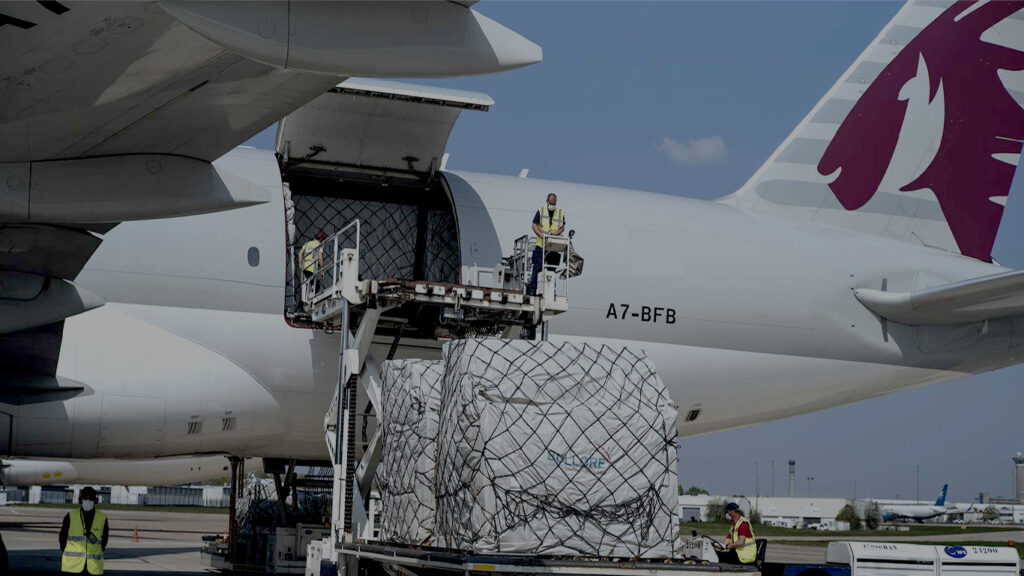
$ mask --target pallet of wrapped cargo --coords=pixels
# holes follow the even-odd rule
[[[409,544],[421,544],[429,542],[434,528],[434,483],[437,433],[440,404],[440,385],[444,369],[441,361],[411,360],[397,360],[382,363],[382,449],[379,484],[382,498],[380,538],[385,541]]]
[[[445,366],[437,447],[435,546],[481,553],[652,558],[670,558],[677,528],[675,511],[677,500],[676,408],[645,354],[628,348],[494,339],[472,339],[449,342],[444,349]]]

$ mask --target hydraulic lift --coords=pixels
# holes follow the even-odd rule
[[[419,280],[365,278],[361,272],[361,223],[356,219],[323,241],[316,254],[313,274],[304,280],[301,291],[303,305],[316,325],[340,332],[339,382],[324,422],[325,436],[334,470],[331,540],[327,556],[337,562],[337,545],[372,540],[373,520],[365,514],[374,476],[381,457],[381,441],[379,428],[369,441],[359,464],[355,463],[357,391],[362,386],[375,414],[381,414],[381,380],[379,360],[373,356],[370,344],[384,314],[409,303],[432,305],[442,308],[441,321],[455,332],[510,336],[518,326],[527,336],[536,337],[536,328],[540,325],[542,337],[546,336],[545,324],[551,317],[569,311],[567,279],[582,272],[579,259],[573,256],[571,240],[555,236],[544,237],[545,262],[550,262],[539,273],[536,294],[526,294],[530,276],[532,240],[526,236],[516,239],[514,253],[493,268],[470,268],[468,284],[450,284]],[[399,328],[387,359],[394,355],[402,334]],[[359,320],[354,328],[352,319],[357,313]]]

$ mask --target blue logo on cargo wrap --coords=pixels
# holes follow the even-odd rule
[[[943,551],[950,557],[959,559],[967,556],[967,552],[965,548],[961,546],[946,546]]]
[[[563,454],[550,449],[546,449],[548,462],[553,462],[557,465],[575,468],[586,468],[594,470],[604,470],[608,465],[607,451],[602,448],[598,448],[605,455],[599,455],[588,457],[580,457],[573,454]]]

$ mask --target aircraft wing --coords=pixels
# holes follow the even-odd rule
[[[859,289],[855,291],[856,298],[866,307],[880,316],[896,322],[913,325],[947,325],[1024,315],[1024,270],[1007,272],[924,289],[902,292],[891,292],[872,289]]]
[[[0,4],[3,26],[0,31],[0,90],[0,162],[25,162],[135,153],[173,154],[211,161],[334,85],[338,78],[276,68],[247,59],[194,32],[152,2],[61,3],[57,2],[4,2]]]
[[[171,178],[172,184],[140,189],[129,184],[133,171],[148,164],[151,170],[169,172],[178,166],[213,181],[209,162],[336,84],[338,78],[277,68],[246,59],[194,32],[151,2],[68,3],[54,2],[1,2],[0,7],[0,142],[0,264],[0,335],[35,328],[45,331],[33,339],[41,342],[61,319],[103,304],[103,300],[72,283],[101,241],[101,235],[121,220],[148,217],[228,208],[254,199],[212,194],[224,189],[199,184],[193,193],[182,192],[182,177]],[[7,368],[25,352],[15,337],[0,342],[0,357]],[[23,368],[32,373],[52,373],[39,358]],[[138,197],[153,192],[167,192],[165,199]],[[131,212],[141,205],[156,207],[148,213]]]
[[[0,164],[130,154],[171,154],[210,162],[264,128],[323,93],[347,76],[442,77],[487,73],[521,67],[541,60],[540,47],[469,8],[474,2],[184,2],[180,1],[34,2],[0,1],[0,140]]]
[[[191,215],[246,206],[271,200],[275,192],[211,163],[230,149],[354,75],[451,76],[496,72],[540,61],[540,47],[469,8],[473,2],[422,1],[362,2],[188,2],[180,1],[24,2],[0,0],[0,189],[0,335],[44,327],[102,304],[103,300],[72,283],[100,242],[102,234],[121,221]],[[0,361],[4,360],[4,341],[0,341]]]

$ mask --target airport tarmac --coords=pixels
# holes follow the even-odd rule
[[[825,563],[826,547],[820,546],[808,546],[788,544],[769,543],[766,552],[766,561],[780,563],[813,564],[820,564]]]
[[[227,531],[227,514],[165,512],[145,510],[107,510],[111,531],[106,557],[106,572],[122,576],[163,574],[178,575],[209,573],[200,560],[201,536]],[[66,508],[0,507],[0,530],[9,553],[11,574],[59,574],[57,536]],[[772,562],[801,563],[824,563],[826,547],[815,545],[783,544],[776,541],[830,541],[836,537],[822,536],[782,536],[769,539],[767,559]],[[982,541],[1024,541],[1024,530],[1009,530],[1002,532],[973,532],[969,530],[963,533],[925,536],[904,536],[875,534],[862,537],[842,537],[846,540],[959,542]],[[132,542],[134,530],[138,530],[139,542]]]
[[[105,572],[125,576],[159,573],[174,575],[208,573],[200,560],[201,536],[226,531],[228,518],[226,514],[183,513],[125,510],[107,510],[111,532],[105,557]],[[59,574],[59,555],[57,537],[66,509],[31,507],[0,507],[0,531],[9,554],[10,574]],[[131,541],[136,528],[139,536],[139,542]]]

